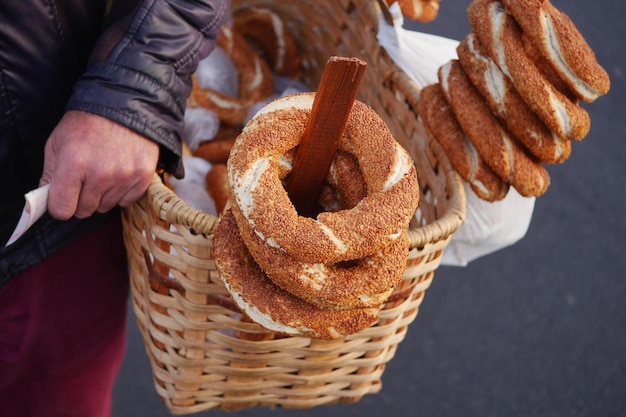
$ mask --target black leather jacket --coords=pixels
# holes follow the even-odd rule
[[[182,125],[186,99],[191,89],[190,77],[200,60],[214,48],[217,33],[230,7],[229,0],[0,0],[0,185],[0,286],[12,276],[46,258],[76,238],[100,225],[111,215],[96,215],[84,221],[74,219],[61,223],[45,215],[21,240],[7,248],[3,248],[22,211],[25,192],[37,187],[43,168],[43,150],[46,139],[66,109],[83,110],[103,116],[123,124],[160,144],[161,149],[160,164],[172,173],[176,171],[180,161]]]

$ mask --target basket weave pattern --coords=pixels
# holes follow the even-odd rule
[[[283,18],[296,38],[305,65],[305,82],[314,89],[321,77],[326,61],[333,55],[359,58],[369,64],[357,98],[374,108],[388,125],[395,138],[410,152],[416,163],[421,189],[421,201],[409,231],[410,249],[403,280],[383,307],[379,321],[360,333],[338,340],[318,340],[305,337],[285,337],[269,331],[243,317],[230,299],[220,279],[211,255],[212,237],[218,218],[195,210],[165,186],[156,174],[145,196],[123,212],[124,236],[130,267],[133,309],[151,362],[156,390],[172,414],[188,414],[211,409],[236,410],[259,406],[276,406],[288,408],[307,408],[339,402],[356,402],[365,395],[379,392],[385,364],[391,360],[415,317],[450,237],[463,222],[465,211],[464,195],[460,181],[436,143],[428,141],[414,110],[419,99],[419,89],[391,61],[376,41],[379,8],[372,0],[234,1],[233,7],[257,5],[271,8]]]

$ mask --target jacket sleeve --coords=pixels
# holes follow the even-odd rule
[[[76,84],[67,106],[68,110],[82,110],[97,114],[122,124],[158,143],[161,149],[159,166],[182,177],[181,152],[181,137],[186,101],[191,89],[191,76],[200,60],[205,57],[214,49],[217,34],[230,8],[229,0],[145,0],[139,1],[119,0],[113,2],[108,23],[95,46],[86,69]]]

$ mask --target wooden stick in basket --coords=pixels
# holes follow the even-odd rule
[[[322,187],[331,165],[339,140],[342,136],[351,110],[366,68],[366,63],[356,58],[347,58],[334,56],[327,61],[306,127],[295,157],[293,168],[286,184],[286,189],[291,200],[299,214],[303,216],[315,217],[319,212],[318,202]]]

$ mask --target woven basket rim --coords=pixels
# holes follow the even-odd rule
[[[448,192],[448,204],[446,212],[435,221],[419,227],[413,227],[408,230],[409,236],[410,248],[420,248],[448,238],[463,224],[465,217],[465,193],[460,179],[457,173],[451,168],[448,160],[442,149],[434,141],[431,145],[434,154],[439,162],[443,164],[446,172],[446,185]],[[219,221],[219,215],[214,215],[194,208],[165,185],[160,175],[155,173],[146,192],[150,205],[160,220],[186,227],[195,233],[207,236],[213,232]]]

